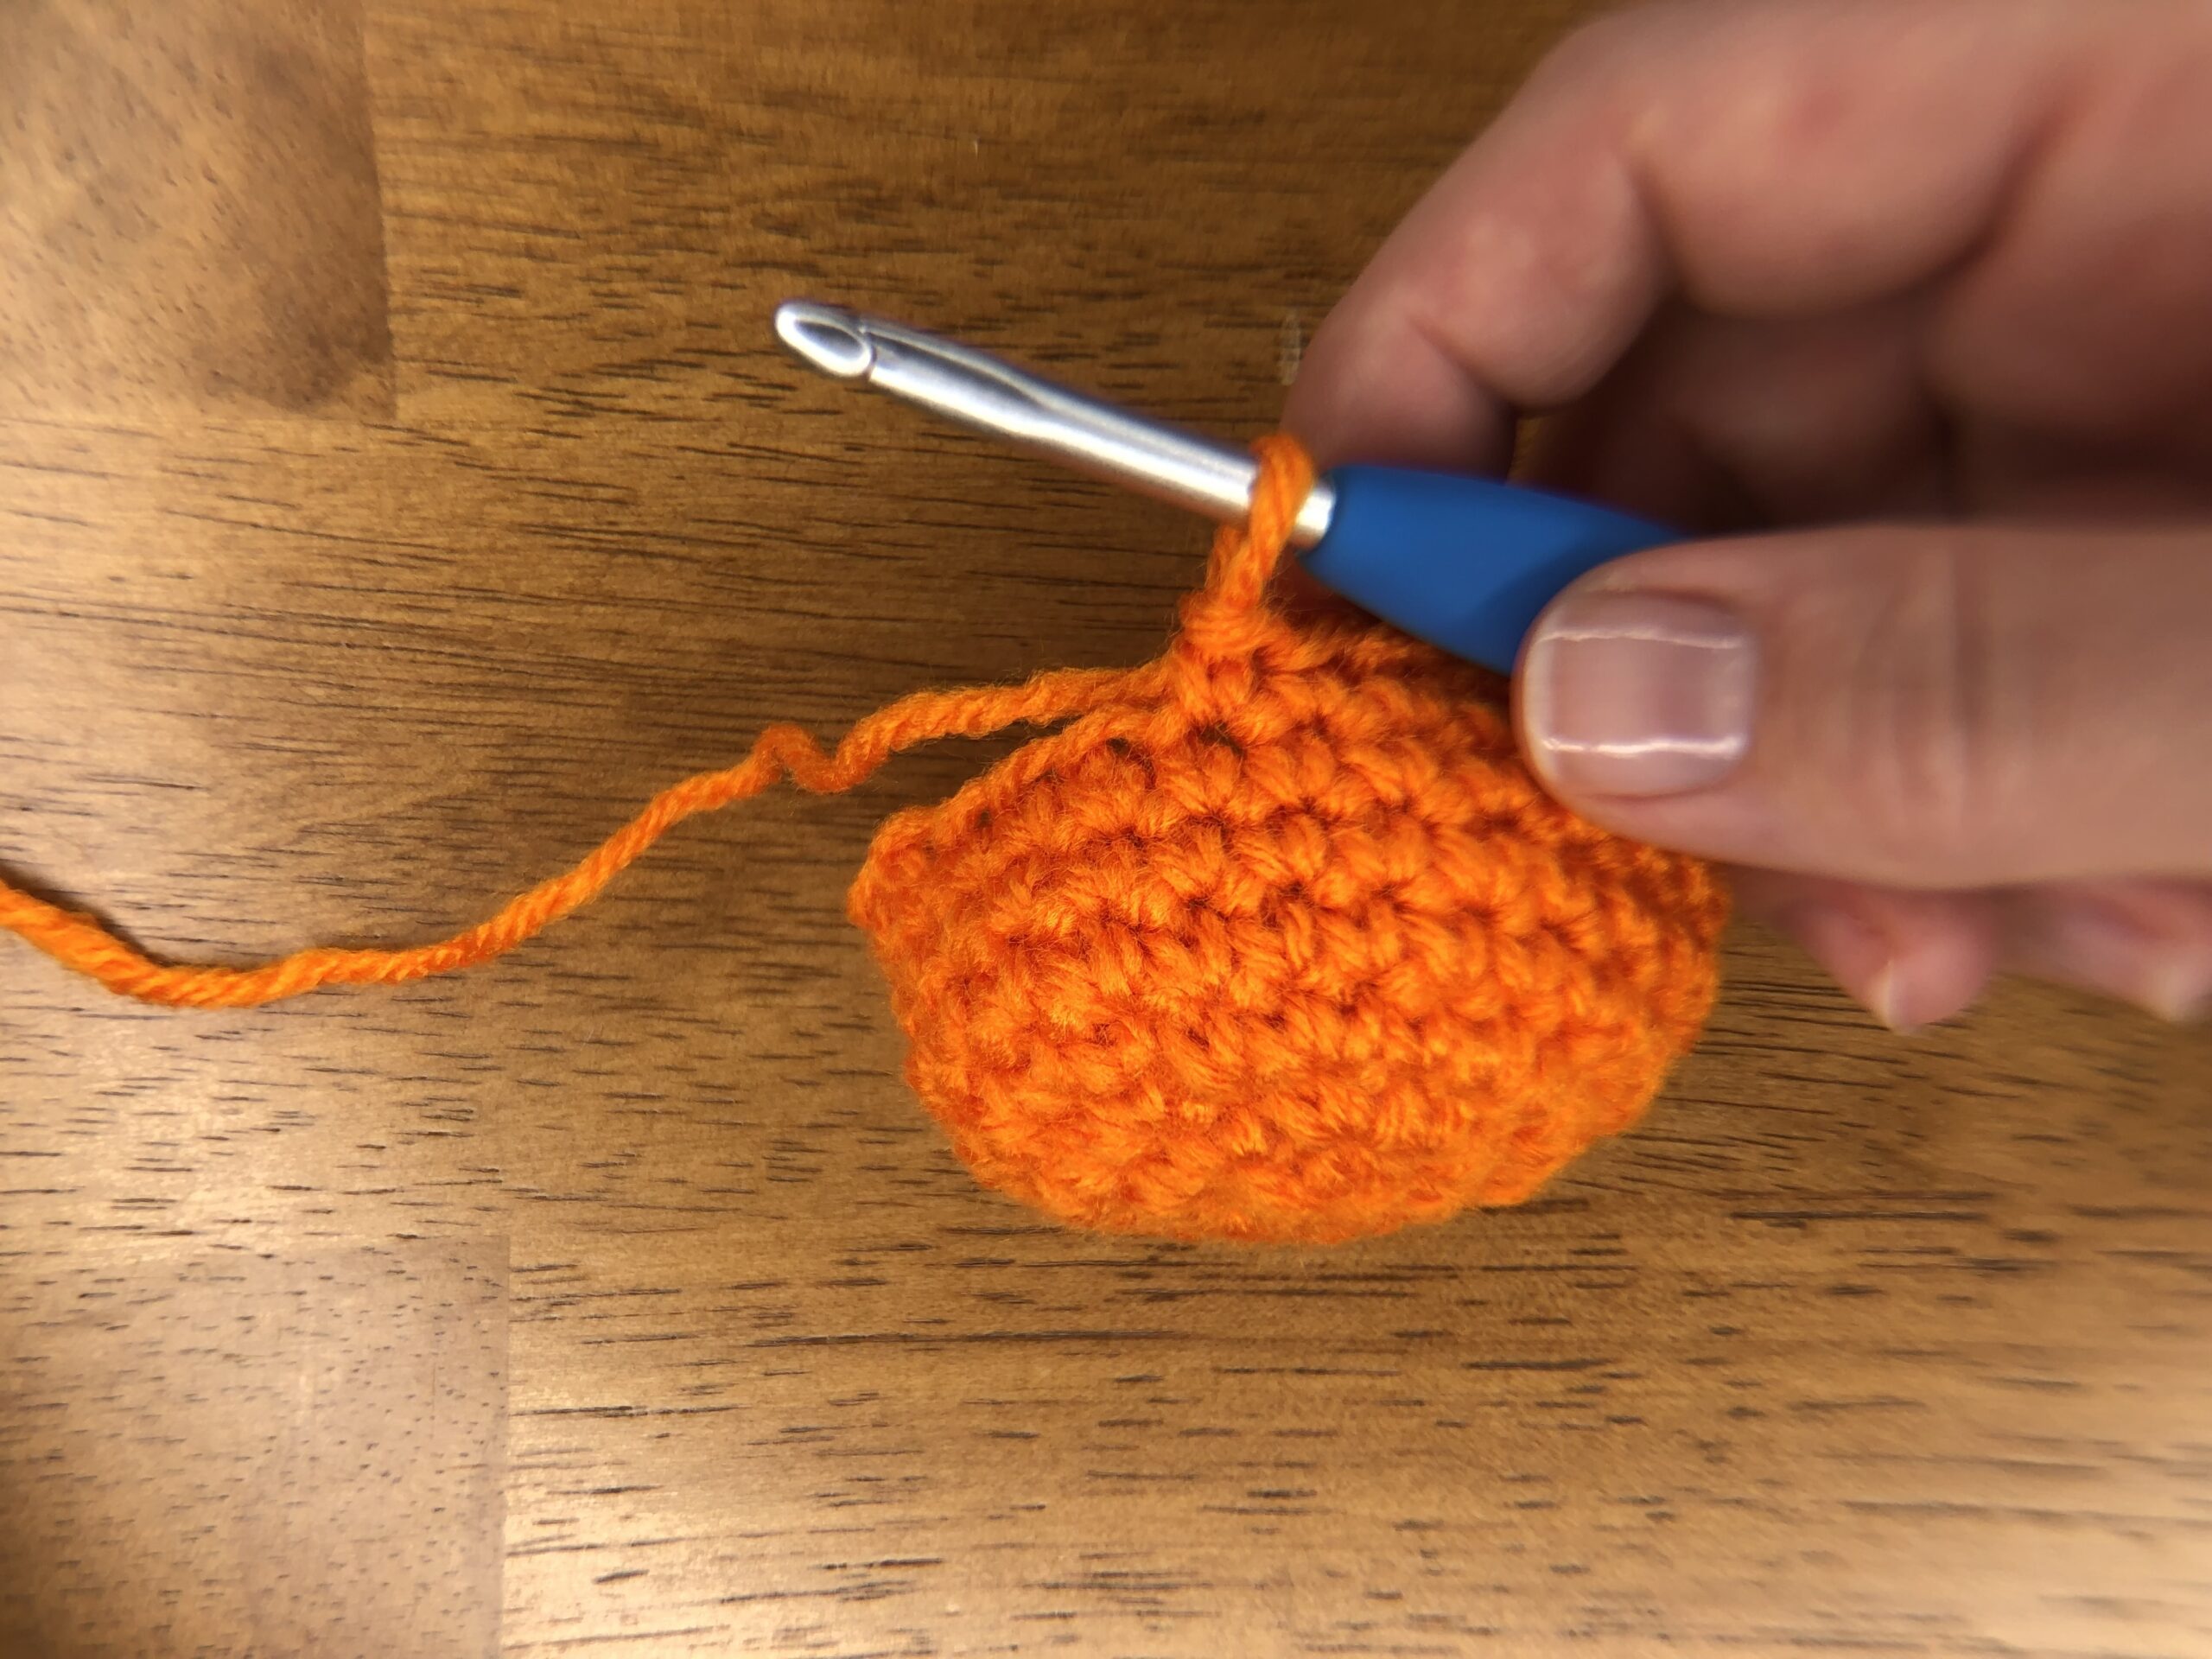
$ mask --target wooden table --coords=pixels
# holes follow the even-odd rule
[[[1173,1248],[1071,1236],[975,1188],[896,1077],[899,1042],[841,894],[887,810],[944,793],[1005,746],[950,744],[905,760],[848,799],[773,796],[682,830],[596,906],[501,964],[458,979],[219,1016],[145,1011],[0,949],[0,1652],[13,1655],[1102,1654],[2212,1654],[2212,1042],[2050,991],[2012,986],[1972,1019],[1911,1042],[1875,1030],[1785,949],[1740,931],[1713,1033],[1649,1120],[1526,1208],[1329,1253]],[[908,688],[1148,655],[1200,564],[1203,529],[808,377],[770,339],[774,304],[811,293],[956,329],[1224,434],[1265,429],[1302,339],[1399,213],[1570,19],[1567,1],[1021,1],[29,0],[0,15],[0,860],[17,880],[103,912],[158,951],[245,960],[317,940],[420,941],[567,863],[664,781],[734,756],[772,718],[830,733]]]

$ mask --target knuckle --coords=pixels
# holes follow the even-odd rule
[[[1655,48],[1713,27],[1714,19],[1699,0],[1631,0],[1585,19],[1560,38],[1546,54],[1541,68],[1546,72],[1567,73],[1627,68],[1647,64]]]
[[[1613,67],[1635,57],[1638,43],[1649,30],[1648,8],[1607,11],[1580,23],[1565,35],[1546,53],[1536,72],[1541,78],[1569,79]]]
[[[2019,822],[2022,757],[2031,753],[1986,601],[1986,561],[1958,539],[1948,539],[1902,561],[1867,615],[1834,706],[1847,726],[1840,756],[1844,779],[1862,780],[1863,836],[1874,858],[1903,883],[1974,886],[1984,881],[2010,826]]]

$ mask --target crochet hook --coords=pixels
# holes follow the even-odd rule
[[[1318,480],[1298,516],[1292,539],[1304,568],[1323,585],[1418,638],[1502,673],[1511,674],[1526,632],[1553,597],[1585,572],[1632,551],[1678,539],[1678,532],[1596,504],[1493,480],[1434,471],[1357,465],[1335,467]],[[1248,512],[1257,466],[1250,454],[1055,384],[973,347],[837,306],[794,300],[777,310],[778,336],[804,360],[833,377],[865,382],[969,427],[1053,456],[1087,473],[1226,522],[1240,522]]]

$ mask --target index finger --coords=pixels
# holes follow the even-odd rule
[[[1959,261],[1991,234],[2045,129],[2057,118],[2098,29],[2137,10],[2028,0],[1696,0],[1626,11],[1586,29],[1552,54],[1488,132],[1460,156],[1401,225],[1316,334],[1289,398],[1285,421],[1327,465],[1357,460],[1495,470],[1508,459],[1516,416],[1567,404],[1598,383],[1670,294],[1720,315],[1783,317],[1836,311],[1913,289]]]

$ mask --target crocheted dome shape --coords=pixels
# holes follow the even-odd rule
[[[907,1079],[982,1182],[1080,1227],[1173,1237],[1331,1242],[1526,1198],[1585,1147],[1637,1120],[1710,1010],[1725,896],[1702,864],[1611,836],[1551,801],[1521,764],[1491,677],[1376,624],[1289,619],[1264,591],[1303,485],[1295,457],[1270,454],[1280,516],[1256,514],[1249,537],[1229,532],[1169,653],[1109,702],[1020,750],[942,804],[901,812],[881,829],[851,894],[850,914],[869,933],[908,1043]]]
[[[334,985],[393,985],[492,960],[588,902],[676,824],[790,779],[817,793],[849,789],[915,743],[1027,724],[1057,725],[940,805],[899,813],[880,830],[849,901],[888,979],[913,1087],[983,1182],[1081,1227],[1178,1237],[1327,1243],[1524,1198],[1592,1142],[1636,1121],[1709,1012],[1726,895],[1702,864],[1611,837],[1551,802],[1519,763],[1495,679],[1351,612],[1293,615],[1270,583],[1313,469],[1294,442],[1266,441],[1248,529],[1225,529],[1170,650],[1135,670],[1047,671],[1022,685],[918,691],[864,718],[829,753],[797,726],[770,726],[740,763],[675,783],[579,862],[453,937],[416,947],[315,947],[251,967],[156,962],[104,925],[0,879],[0,926],[118,993],[168,1007],[248,1008]]]

